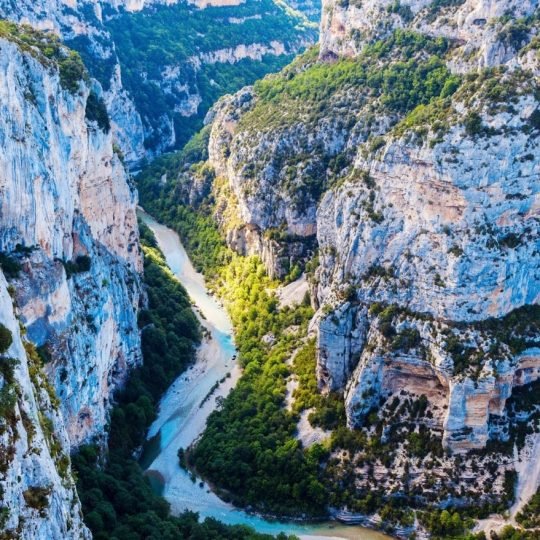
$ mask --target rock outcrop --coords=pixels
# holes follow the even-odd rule
[[[486,0],[459,0],[455,2],[434,2],[430,0],[403,0],[397,3],[390,0],[371,0],[367,3],[347,2],[336,2],[332,0],[326,0],[323,4],[321,27],[320,52],[321,58],[357,56],[371,40],[383,38],[391,34],[395,29],[405,28],[436,37],[443,37],[458,41],[459,46],[454,55],[454,69],[467,70],[474,66],[485,67],[503,64],[515,58],[515,49],[512,43],[512,32],[500,34],[507,21],[504,17],[511,13],[513,21],[523,19],[531,15],[539,7],[536,0],[521,1],[517,0],[492,1]],[[520,39],[518,32],[515,36]]]

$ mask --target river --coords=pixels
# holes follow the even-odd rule
[[[203,432],[209,414],[216,408],[216,400],[226,396],[236,383],[241,373],[235,359],[232,324],[224,308],[207,292],[203,276],[196,272],[177,234],[159,223],[146,213],[140,212],[140,216],[153,232],[170,268],[189,293],[203,326],[207,329],[207,336],[199,348],[195,364],[173,383],[161,400],[158,417],[149,430],[148,438],[152,441],[153,450],[148,451],[145,464],[147,474],[154,485],[171,505],[172,511],[177,514],[187,509],[200,513],[201,518],[214,517],[227,524],[247,524],[262,533],[276,534],[283,531],[310,540],[320,539],[377,540],[389,539],[385,535],[362,527],[342,525],[336,522],[305,524],[271,521],[235,508],[215,495],[206,484],[191,479],[188,473],[179,466],[177,454],[179,448],[186,448]],[[211,391],[221,381],[216,391]]]

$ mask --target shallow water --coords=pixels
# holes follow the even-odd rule
[[[234,359],[235,351],[232,336],[232,324],[224,308],[207,292],[202,275],[195,271],[177,234],[170,229],[158,223],[146,213],[140,211],[140,217],[153,231],[171,269],[182,283],[202,315],[201,322],[209,332],[209,339],[205,339],[198,350],[196,363],[173,383],[161,400],[158,417],[149,429],[148,438],[151,442],[142,462],[146,468],[146,473],[155,489],[166,498],[175,514],[187,509],[198,512],[202,518],[213,517],[228,524],[247,524],[260,532],[276,534],[282,531],[310,540],[336,538],[352,540],[381,540],[388,537],[380,533],[359,526],[346,526],[333,522],[314,524],[303,524],[271,521],[237,509],[223,501],[198,479],[194,482],[186,471],[179,466],[177,454],[179,448],[186,448],[203,432],[209,414],[217,407],[216,399],[227,395],[234,386],[240,375],[240,369]],[[215,383],[222,381],[217,390],[207,397]]]

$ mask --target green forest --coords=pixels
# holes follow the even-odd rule
[[[204,539],[227,540],[270,540],[272,536],[259,534],[244,526],[228,526],[209,518],[200,523],[197,513],[186,512],[178,516],[172,516],[167,502],[153,491],[139,464],[133,457],[134,450],[144,443],[147,430],[156,415],[159,399],[176,377],[193,362],[195,349],[201,338],[199,324],[191,309],[190,300],[183,286],[172,276],[150,230],[141,223],[141,241],[144,253],[144,283],[148,298],[148,308],[141,311],[139,322],[142,334],[143,365],[132,371],[125,389],[116,396],[117,402],[111,413],[107,451],[104,457],[98,444],[83,445],[72,457],[72,463],[77,479],[77,489],[82,503],[85,522],[96,540],[114,539],[119,540],[159,539],[164,540],[200,540]]]
[[[241,379],[224,403],[223,408],[213,413],[209,419],[205,433],[196,448],[188,454],[188,461],[199,474],[211,481],[218,480],[223,497],[243,506],[249,505],[271,514],[323,516],[326,511],[327,494],[319,478],[319,462],[327,451],[318,444],[305,451],[295,437],[298,415],[284,410],[285,381],[291,370],[287,363],[298,343],[306,333],[307,324],[313,313],[309,303],[296,308],[279,309],[277,299],[271,291],[277,285],[268,278],[260,260],[255,257],[245,258],[237,255],[227,248],[211,218],[202,216],[185,206],[170,206],[166,221],[180,234],[191,258],[209,279],[209,285],[224,301],[231,316],[235,330],[235,342],[244,372]],[[272,347],[266,346],[262,338],[270,333],[277,340]],[[298,328],[296,333],[285,332],[291,325]]]

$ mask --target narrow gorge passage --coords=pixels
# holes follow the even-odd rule
[[[283,531],[289,534],[295,534],[306,540],[326,539],[381,540],[388,537],[381,533],[361,527],[340,525],[332,522],[309,525],[266,520],[256,515],[239,510],[222,500],[210,490],[206,483],[201,487],[198,478],[195,482],[190,478],[190,474],[179,466],[178,449],[188,447],[202,433],[208,417],[216,407],[219,397],[226,396],[239,379],[240,369],[233,359],[235,351],[232,335],[232,325],[226,311],[206,290],[203,276],[195,270],[177,234],[167,227],[158,223],[147,213],[140,211],[139,215],[154,234],[170,268],[186,289],[193,301],[202,324],[208,332],[198,351],[196,364],[179,376],[161,400],[159,414],[149,431],[148,439],[158,436],[159,449],[156,456],[148,467],[146,473],[171,506],[174,513],[179,513],[187,509],[199,513],[201,518],[214,517],[227,524],[246,524],[263,533],[276,534]],[[224,380],[213,393],[214,385]]]

